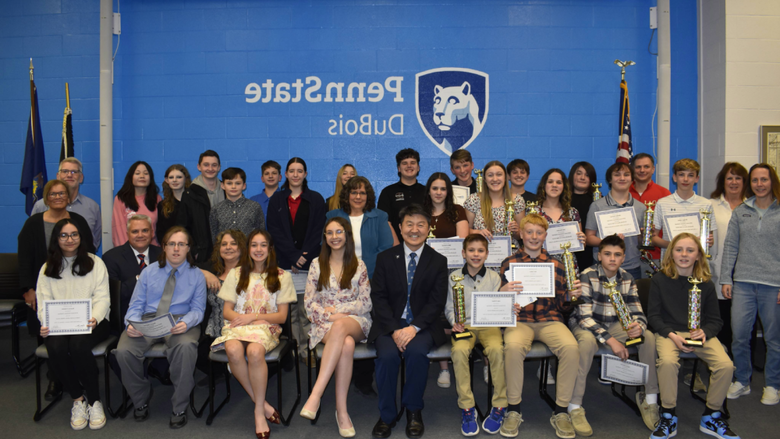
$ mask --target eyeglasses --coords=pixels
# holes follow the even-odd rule
[[[351,191],[350,194],[352,196],[359,196],[364,197],[368,194],[364,191]]]
[[[167,244],[166,242],[166,247],[173,249],[178,247],[180,248],[184,248],[189,246],[189,244],[188,243],[178,242],[168,242]]]
[[[50,192],[47,196],[51,199],[63,198],[67,198],[68,195],[67,192]]]
[[[339,236],[345,233],[346,232],[342,229],[337,229],[339,230],[332,231],[328,231],[323,234],[328,237]]]
[[[76,175],[82,172],[78,170],[61,170],[59,171],[61,174],[68,175]]]
[[[59,236],[59,240],[67,242],[69,238],[75,241],[80,240],[80,236],[79,232],[74,232],[70,234],[65,233],[61,233]]]

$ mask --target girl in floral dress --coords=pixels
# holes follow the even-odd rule
[[[319,408],[321,398],[334,372],[336,376],[336,417],[340,435],[344,437],[354,437],[355,430],[347,411],[347,395],[352,374],[355,343],[366,340],[372,323],[370,313],[372,306],[370,298],[370,285],[365,264],[356,257],[350,221],[340,217],[334,217],[327,221],[324,232],[326,245],[322,246],[319,258],[314,259],[309,271],[305,292],[305,308],[311,323],[309,334],[309,346],[313,349],[320,341],[325,344],[319,375],[308,399],[301,411],[301,416],[308,419],[314,419]]]
[[[267,439],[270,435],[270,430],[267,422],[280,423],[280,417],[277,411],[265,401],[268,373],[265,355],[279,344],[281,329],[280,325],[286,321],[290,302],[295,302],[296,296],[290,274],[278,268],[272,238],[266,230],[255,230],[249,236],[249,258],[245,258],[240,266],[230,271],[220,290],[219,297],[224,300],[223,314],[226,321],[221,336],[212,343],[212,351],[225,350],[228,356],[231,372],[255,403],[255,427],[257,439]]]

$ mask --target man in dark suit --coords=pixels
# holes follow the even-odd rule
[[[412,204],[402,209],[399,215],[402,243],[379,254],[372,282],[373,323],[368,339],[375,344],[377,352],[376,367],[376,377],[379,400],[380,417],[371,434],[379,439],[389,437],[397,415],[396,401],[397,380],[402,353],[406,368],[406,382],[402,392],[402,403],[406,410],[407,418],[406,435],[411,438],[420,438],[425,431],[421,414],[424,392],[428,376],[429,361],[427,355],[432,347],[444,344],[447,340],[440,317],[446,304],[447,286],[447,259],[425,244],[430,224],[430,216],[419,204]]]
[[[154,235],[150,218],[145,215],[137,214],[130,217],[127,224],[128,242],[105,253],[102,258],[106,266],[110,279],[121,280],[120,305],[121,316],[123,320],[126,313],[138,278],[143,268],[158,260],[162,248],[150,244]]]

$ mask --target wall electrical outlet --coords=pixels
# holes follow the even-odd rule
[[[119,13],[113,13],[113,34],[116,35],[120,35],[121,33],[121,14]]]
[[[650,19],[649,26],[650,24],[650,29],[657,29],[658,25],[657,12],[657,7],[650,7],[649,10]]]

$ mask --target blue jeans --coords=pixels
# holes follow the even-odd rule
[[[735,376],[737,381],[744,385],[749,384],[752,372],[750,345],[751,334],[757,311],[763,325],[763,334],[767,349],[767,355],[765,369],[766,386],[780,389],[780,307],[777,303],[779,287],[741,282],[735,282],[732,289],[732,306],[731,311],[733,336],[732,351],[736,368]]]
[[[624,269],[630,274],[631,274],[634,279],[634,280],[638,280],[642,278],[641,266],[631,269]]]

